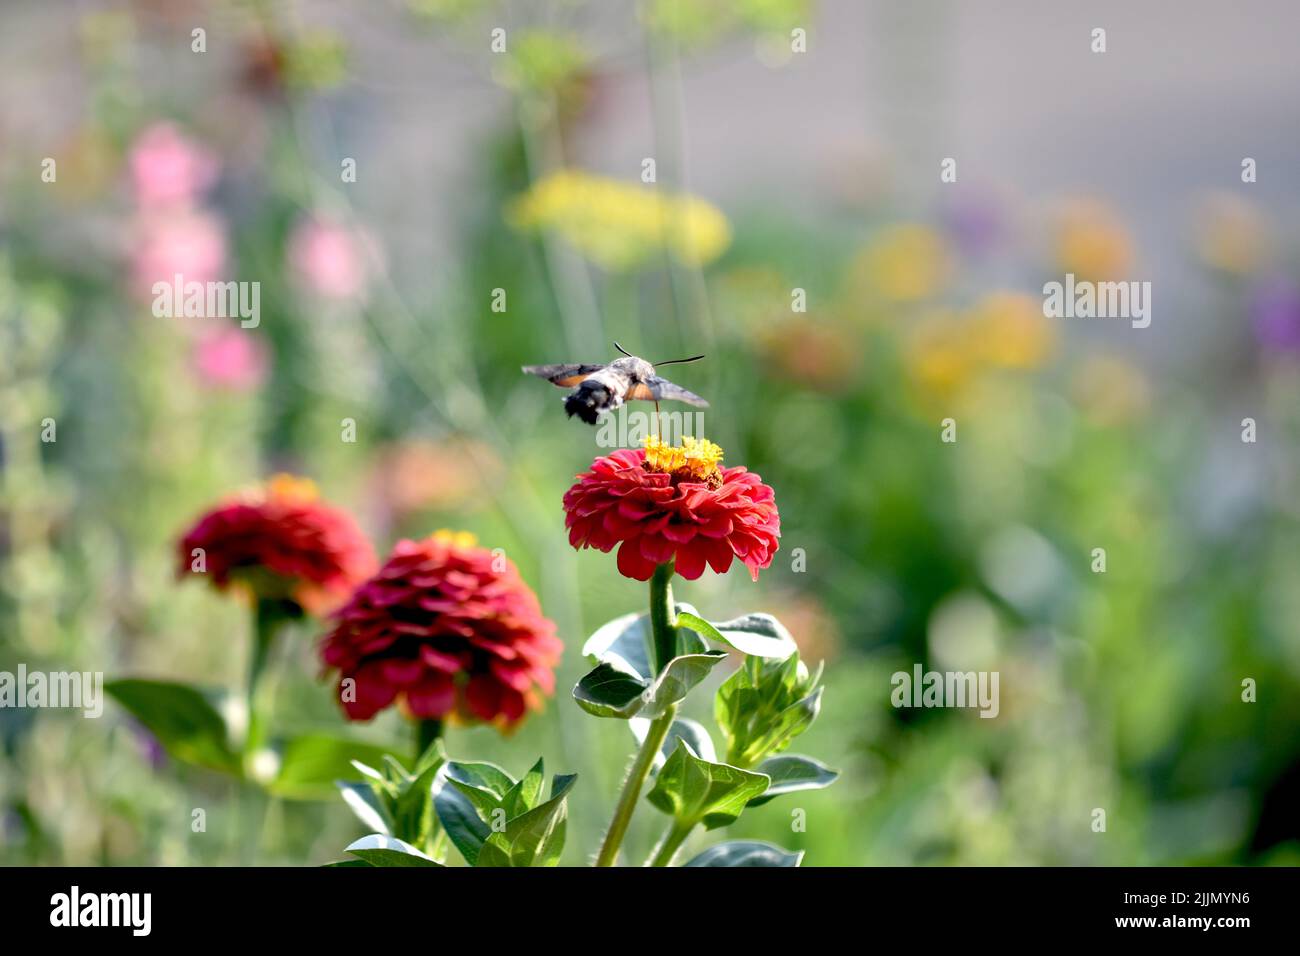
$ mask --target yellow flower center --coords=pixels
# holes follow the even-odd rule
[[[315,482],[309,479],[285,473],[279,473],[270,478],[266,485],[266,494],[268,498],[297,500],[302,501],[314,501],[318,496],[318,491]]]
[[[459,548],[468,548],[477,547],[478,539],[474,533],[466,531],[456,531],[443,528],[435,531],[431,536],[433,540]]]
[[[645,466],[648,471],[670,474],[679,479],[705,482],[711,484],[721,481],[720,467],[724,451],[717,445],[705,439],[688,436],[683,437],[681,446],[670,445],[657,437],[650,436],[645,439]]]

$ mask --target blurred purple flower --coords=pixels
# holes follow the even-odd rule
[[[135,198],[140,207],[154,208],[189,204],[215,181],[219,165],[214,156],[204,148],[186,137],[172,124],[163,122],[151,126],[139,135],[131,147],[129,161]]]
[[[204,332],[194,347],[194,364],[201,380],[211,387],[231,391],[241,392],[253,390],[264,381],[267,367],[267,358],[263,344],[253,335],[239,327],[234,326]]]
[[[1300,353],[1300,287],[1290,278],[1278,276],[1263,282],[1255,289],[1250,306],[1254,329],[1257,339],[1262,346]]]
[[[1006,218],[999,198],[992,191],[979,191],[953,200],[943,209],[942,218],[945,229],[964,256],[977,258],[989,252],[1003,240],[1006,232]]]
[[[142,756],[153,769],[157,770],[166,766],[168,759],[166,752],[156,736],[141,723],[130,719],[129,725],[134,735]]]

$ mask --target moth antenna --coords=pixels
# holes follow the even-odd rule
[[[702,354],[691,357],[652,363],[653,365],[657,367],[670,364],[678,364],[694,362],[705,358],[706,356]]]
[[[628,357],[634,357],[631,353],[626,350],[618,343],[614,342],[615,348],[624,355]]]

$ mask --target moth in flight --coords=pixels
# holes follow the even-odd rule
[[[559,364],[524,366],[522,372],[545,378],[560,387],[574,389],[564,399],[564,407],[569,417],[577,416],[589,424],[595,425],[598,416],[621,406],[625,401],[645,400],[657,403],[662,400],[674,400],[705,408],[709,404],[701,397],[657,375],[655,365],[626,351],[616,342],[615,347],[624,356],[607,364]],[[660,362],[659,366],[697,361],[705,357],[699,356]]]

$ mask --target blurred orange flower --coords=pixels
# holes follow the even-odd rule
[[[836,392],[852,386],[858,377],[864,348],[850,329],[841,323],[829,323],[823,318],[800,315],[764,329],[759,336],[759,348],[766,361],[779,376],[798,383],[809,389],[825,392]]]
[[[1125,225],[1109,206],[1096,200],[1077,199],[1068,201],[1058,210],[1053,226],[1053,244],[1056,268],[1091,281],[1115,280],[1124,277],[1133,264],[1134,254],[1132,239]]]
[[[910,379],[924,391],[936,397],[945,398],[963,390],[978,371],[977,357],[970,345],[966,329],[955,311],[945,309],[932,312],[918,320],[908,331],[903,348],[903,364]]]

